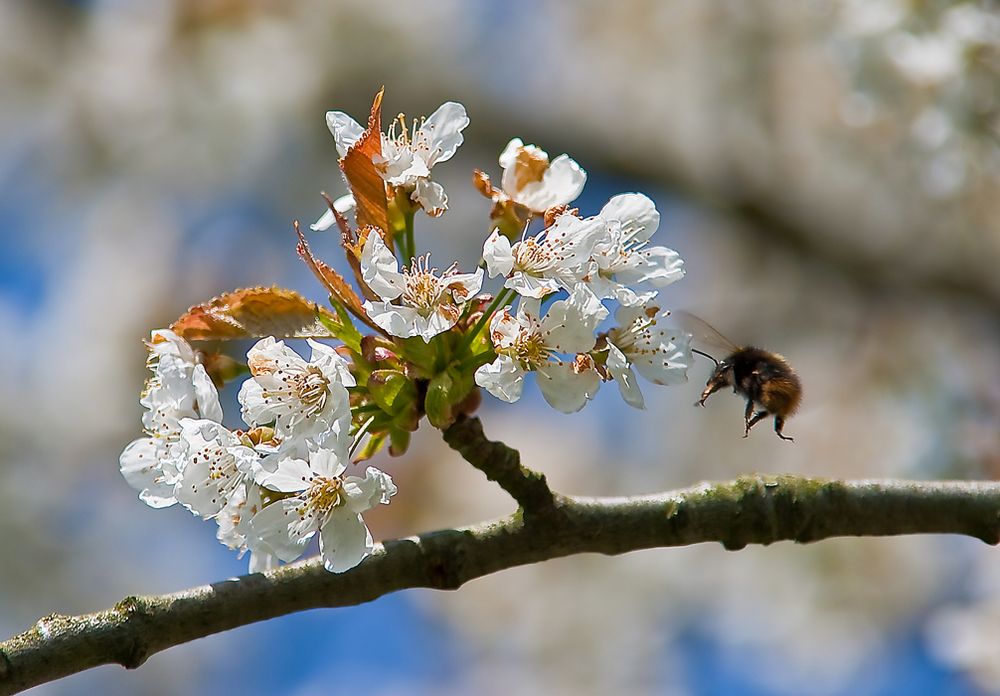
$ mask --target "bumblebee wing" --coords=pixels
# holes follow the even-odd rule
[[[739,347],[702,319],[688,312],[681,310],[672,310],[670,318],[685,332],[691,335],[694,343],[710,350],[722,351],[723,356],[736,352]]]

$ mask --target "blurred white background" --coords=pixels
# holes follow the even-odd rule
[[[236,286],[281,284],[321,301],[323,293],[296,259],[290,220],[312,221],[325,209],[318,192],[344,193],[323,112],[339,108],[362,118],[375,90],[386,84],[385,113],[427,114],[446,98],[464,102],[472,120],[459,156],[439,169],[453,209],[423,231],[433,252],[474,263],[486,233],[488,205],[470,186],[474,166],[498,175],[497,155],[511,136],[575,158],[591,175],[579,207],[590,215],[613,193],[640,189],[656,199],[664,219],[655,241],[680,251],[689,275],[663,295],[668,305],[695,310],[738,342],[758,343],[786,354],[804,378],[806,406],[788,425],[792,446],[763,429],[743,441],[740,400],[720,395],[704,410],[691,408],[709,368],[696,365],[689,385],[647,392],[647,411],[631,411],[609,387],[581,414],[565,417],[546,409],[534,389],[515,407],[487,399],[481,412],[488,434],[516,447],[562,491],[598,495],[648,492],[755,471],[838,477],[994,478],[1000,474],[1000,15],[994,2],[648,0],[502,3],[278,0],[12,0],[0,5],[0,385],[0,632],[12,635],[47,613],[96,611],[129,594],[171,591],[245,572],[207,526],[180,509],[154,511],[141,504],[117,472],[117,454],[138,433],[145,336],[196,303]],[[972,539],[926,537],[829,541],[806,547],[784,544],[729,553],[714,545],[637,553],[621,558],[577,557],[504,572],[450,593],[409,592],[356,608],[288,617],[169,650],[131,674],[111,666],[36,689],[38,694],[327,693],[336,686],[373,693],[970,694],[1000,692],[1000,555]],[[382,461],[401,492],[372,522],[377,537],[402,535],[504,515],[510,502],[448,450],[425,424],[407,458]],[[334,241],[316,235],[316,252],[333,255]]]

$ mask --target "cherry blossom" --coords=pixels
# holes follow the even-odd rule
[[[567,413],[578,411],[594,396],[601,382],[592,360],[585,354],[595,346],[594,329],[609,314],[595,296],[580,285],[567,299],[554,302],[544,316],[540,318],[540,301],[533,299],[522,299],[515,317],[506,309],[494,316],[490,328],[490,335],[497,357],[492,363],[480,367],[475,374],[476,383],[504,402],[515,402],[521,397],[525,373],[537,372],[539,386],[546,401],[557,410]],[[565,359],[558,354],[571,354],[573,358]]]
[[[441,185],[431,180],[431,170],[437,163],[446,161],[452,157],[464,140],[462,130],[470,123],[465,107],[458,102],[446,102],[427,118],[414,122],[410,128],[401,114],[381,137],[381,155],[372,161],[387,184],[410,192],[411,199],[417,203],[432,217],[440,216],[447,208],[447,198]],[[326,114],[327,124],[335,140],[338,153],[343,158],[351,147],[362,137],[365,129],[345,112],[331,111]]]
[[[395,258],[386,246],[377,232],[372,232],[368,236],[362,251],[360,263],[364,281],[383,301],[365,301],[364,307],[371,320],[392,335],[404,338],[419,336],[426,341],[453,327],[461,316],[465,302],[478,293],[482,285],[483,271],[478,268],[475,273],[458,273],[456,264],[438,275],[437,270],[429,267],[429,256],[421,257],[401,271]]]
[[[614,196],[602,209],[598,216],[607,222],[607,234],[595,245],[590,266],[583,280],[601,299],[612,298],[625,305],[639,305],[651,299],[655,293],[639,293],[631,286],[648,283],[656,287],[663,287],[683,277],[683,261],[675,251],[663,246],[647,246],[649,239],[658,227],[660,216],[652,200],[640,193],[627,193]]]
[[[548,154],[534,145],[524,145],[520,138],[513,138],[498,158],[503,171],[501,183],[503,192],[510,199],[537,214],[542,214],[550,208],[568,204],[575,200],[583,190],[588,175],[569,155],[562,154],[550,162]]]
[[[251,530],[252,519],[265,506],[260,485],[248,478],[244,478],[231,492],[224,507],[215,518],[218,524],[217,539],[229,548],[238,551],[239,557],[250,550],[249,573],[261,572],[277,567],[279,560],[276,555],[262,545],[253,534]]]
[[[614,317],[618,325],[607,333],[608,354],[607,369],[617,383],[623,399],[631,406],[641,409],[645,406],[642,394],[637,384],[633,368],[649,381],[658,385],[674,385],[687,381],[687,370],[691,363],[690,336],[668,325],[670,311],[661,309],[651,302],[643,306],[621,306]]]
[[[374,467],[368,467],[364,477],[344,476],[346,466],[332,450],[315,450],[308,459],[288,458],[281,461],[276,471],[261,477],[259,482],[264,488],[291,495],[264,507],[251,520],[251,529],[262,549],[268,550],[285,562],[293,561],[301,555],[309,539],[319,531],[320,551],[326,569],[332,572],[342,572],[354,567],[373,551],[374,545],[371,534],[360,514],[380,503],[386,505],[397,490],[390,476]]]
[[[128,483],[137,490],[142,501],[154,508],[171,506],[177,502],[174,491],[180,476],[185,450],[180,440],[182,418],[223,419],[217,391],[189,344],[171,331],[159,328],[151,333],[147,363],[153,374],[147,382],[139,403],[147,409],[142,419],[147,436],[134,440],[125,447],[119,459],[120,471]]]
[[[244,478],[254,472],[260,455],[236,433],[229,430],[219,423],[211,420],[186,418],[181,421],[181,440],[184,451],[180,474],[175,490],[175,498],[193,513],[207,519],[216,516],[226,504],[232,492],[243,482]]]
[[[347,387],[356,385],[346,362],[333,348],[309,339],[313,354],[308,362],[280,341],[267,337],[259,341],[247,354],[251,377],[242,385],[239,395],[244,420],[252,426],[268,425],[273,422],[276,436],[283,441],[299,438],[320,438],[327,447],[338,442],[338,449],[346,446],[350,416]]]
[[[596,244],[606,234],[606,222],[600,217],[581,219],[570,213],[563,213],[556,218],[552,225],[535,235],[526,237],[513,244],[498,231],[494,231],[484,244],[483,255],[490,277],[501,275],[506,277],[505,286],[526,297],[539,298],[562,289],[569,291],[581,280]]]
[[[427,254],[417,256],[413,213],[420,206],[433,218],[448,209],[444,189],[430,176],[434,166],[455,156],[469,120],[463,105],[448,101],[427,118],[410,122],[400,115],[356,157],[351,152],[367,129],[340,110],[325,114],[351,193],[332,202],[311,228],[321,232],[340,222],[350,277],[314,257],[303,242],[298,250],[330,295],[331,308],[320,307],[289,290],[261,288],[224,294],[187,312],[170,330],[154,330],[149,345],[150,376],[140,400],[145,435],[126,446],[119,459],[123,476],[150,507],[180,505],[217,526],[217,540],[242,556],[249,552],[251,573],[299,558],[311,538],[317,535],[325,568],[336,573],[354,567],[373,551],[374,542],[361,514],[397,493],[391,477],[371,466],[361,475],[346,475],[353,457],[364,461],[388,445],[390,454],[402,455],[422,417],[442,428],[476,409],[482,388],[507,403],[521,399],[526,374],[534,373],[543,397],[555,409],[568,414],[582,409],[605,381],[615,380],[627,404],[644,407],[636,373],[659,385],[683,381],[690,358],[689,339],[664,325],[669,314],[653,303],[659,288],[684,276],[677,252],[648,243],[660,220],[652,200],[634,192],[613,197],[596,216],[584,217],[569,207],[584,189],[587,173],[565,153],[551,160],[545,151],[514,137],[501,154],[501,189],[477,169],[472,182],[493,204],[481,267],[464,274],[455,263],[439,272]],[[213,340],[252,335],[260,338],[245,356],[249,375],[238,391],[243,425],[224,424],[216,385],[245,374],[237,357],[214,352],[207,362],[181,335]],[[312,354],[307,359],[267,331],[286,336],[324,336],[343,342],[336,347],[308,339]],[[618,302],[618,326],[594,336],[608,315],[604,300]],[[480,295],[486,273],[504,287],[492,297]],[[358,208],[359,225],[345,225],[340,216]]]

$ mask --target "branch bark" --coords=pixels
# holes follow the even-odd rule
[[[720,541],[729,550],[784,540],[806,543],[833,537],[944,533],[968,535],[993,545],[1000,541],[1000,482],[924,482],[881,480],[837,481],[786,476],[770,477],[757,475],[649,496],[622,498],[583,498],[552,494],[549,512],[529,515],[520,510],[503,519],[383,543],[358,567],[341,575],[327,572],[318,559],[292,564],[264,574],[249,575],[168,595],[128,597],[109,610],[81,616],[48,615],[24,632],[0,644],[0,694],[9,694],[103,664],[117,663],[131,670],[166,648],[240,626],[307,609],[357,605],[406,588],[456,589],[467,581],[508,568],[578,553],[619,554],[641,549]],[[477,422],[469,421],[450,433],[448,442],[472,459],[494,456],[497,443],[487,443]],[[508,480],[512,494],[522,485]]]

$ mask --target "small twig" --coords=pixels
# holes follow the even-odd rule
[[[555,509],[556,496],[550,489],[544,475],[521,465],[519,452],[501,443],[486,439],[480,419],[461,416],[457,421],[443,432],[444,441],[453,449],[459,452],[465,460],[484,473],[488,479],[495,482],[513,497],[525,514],[537,514]]]

